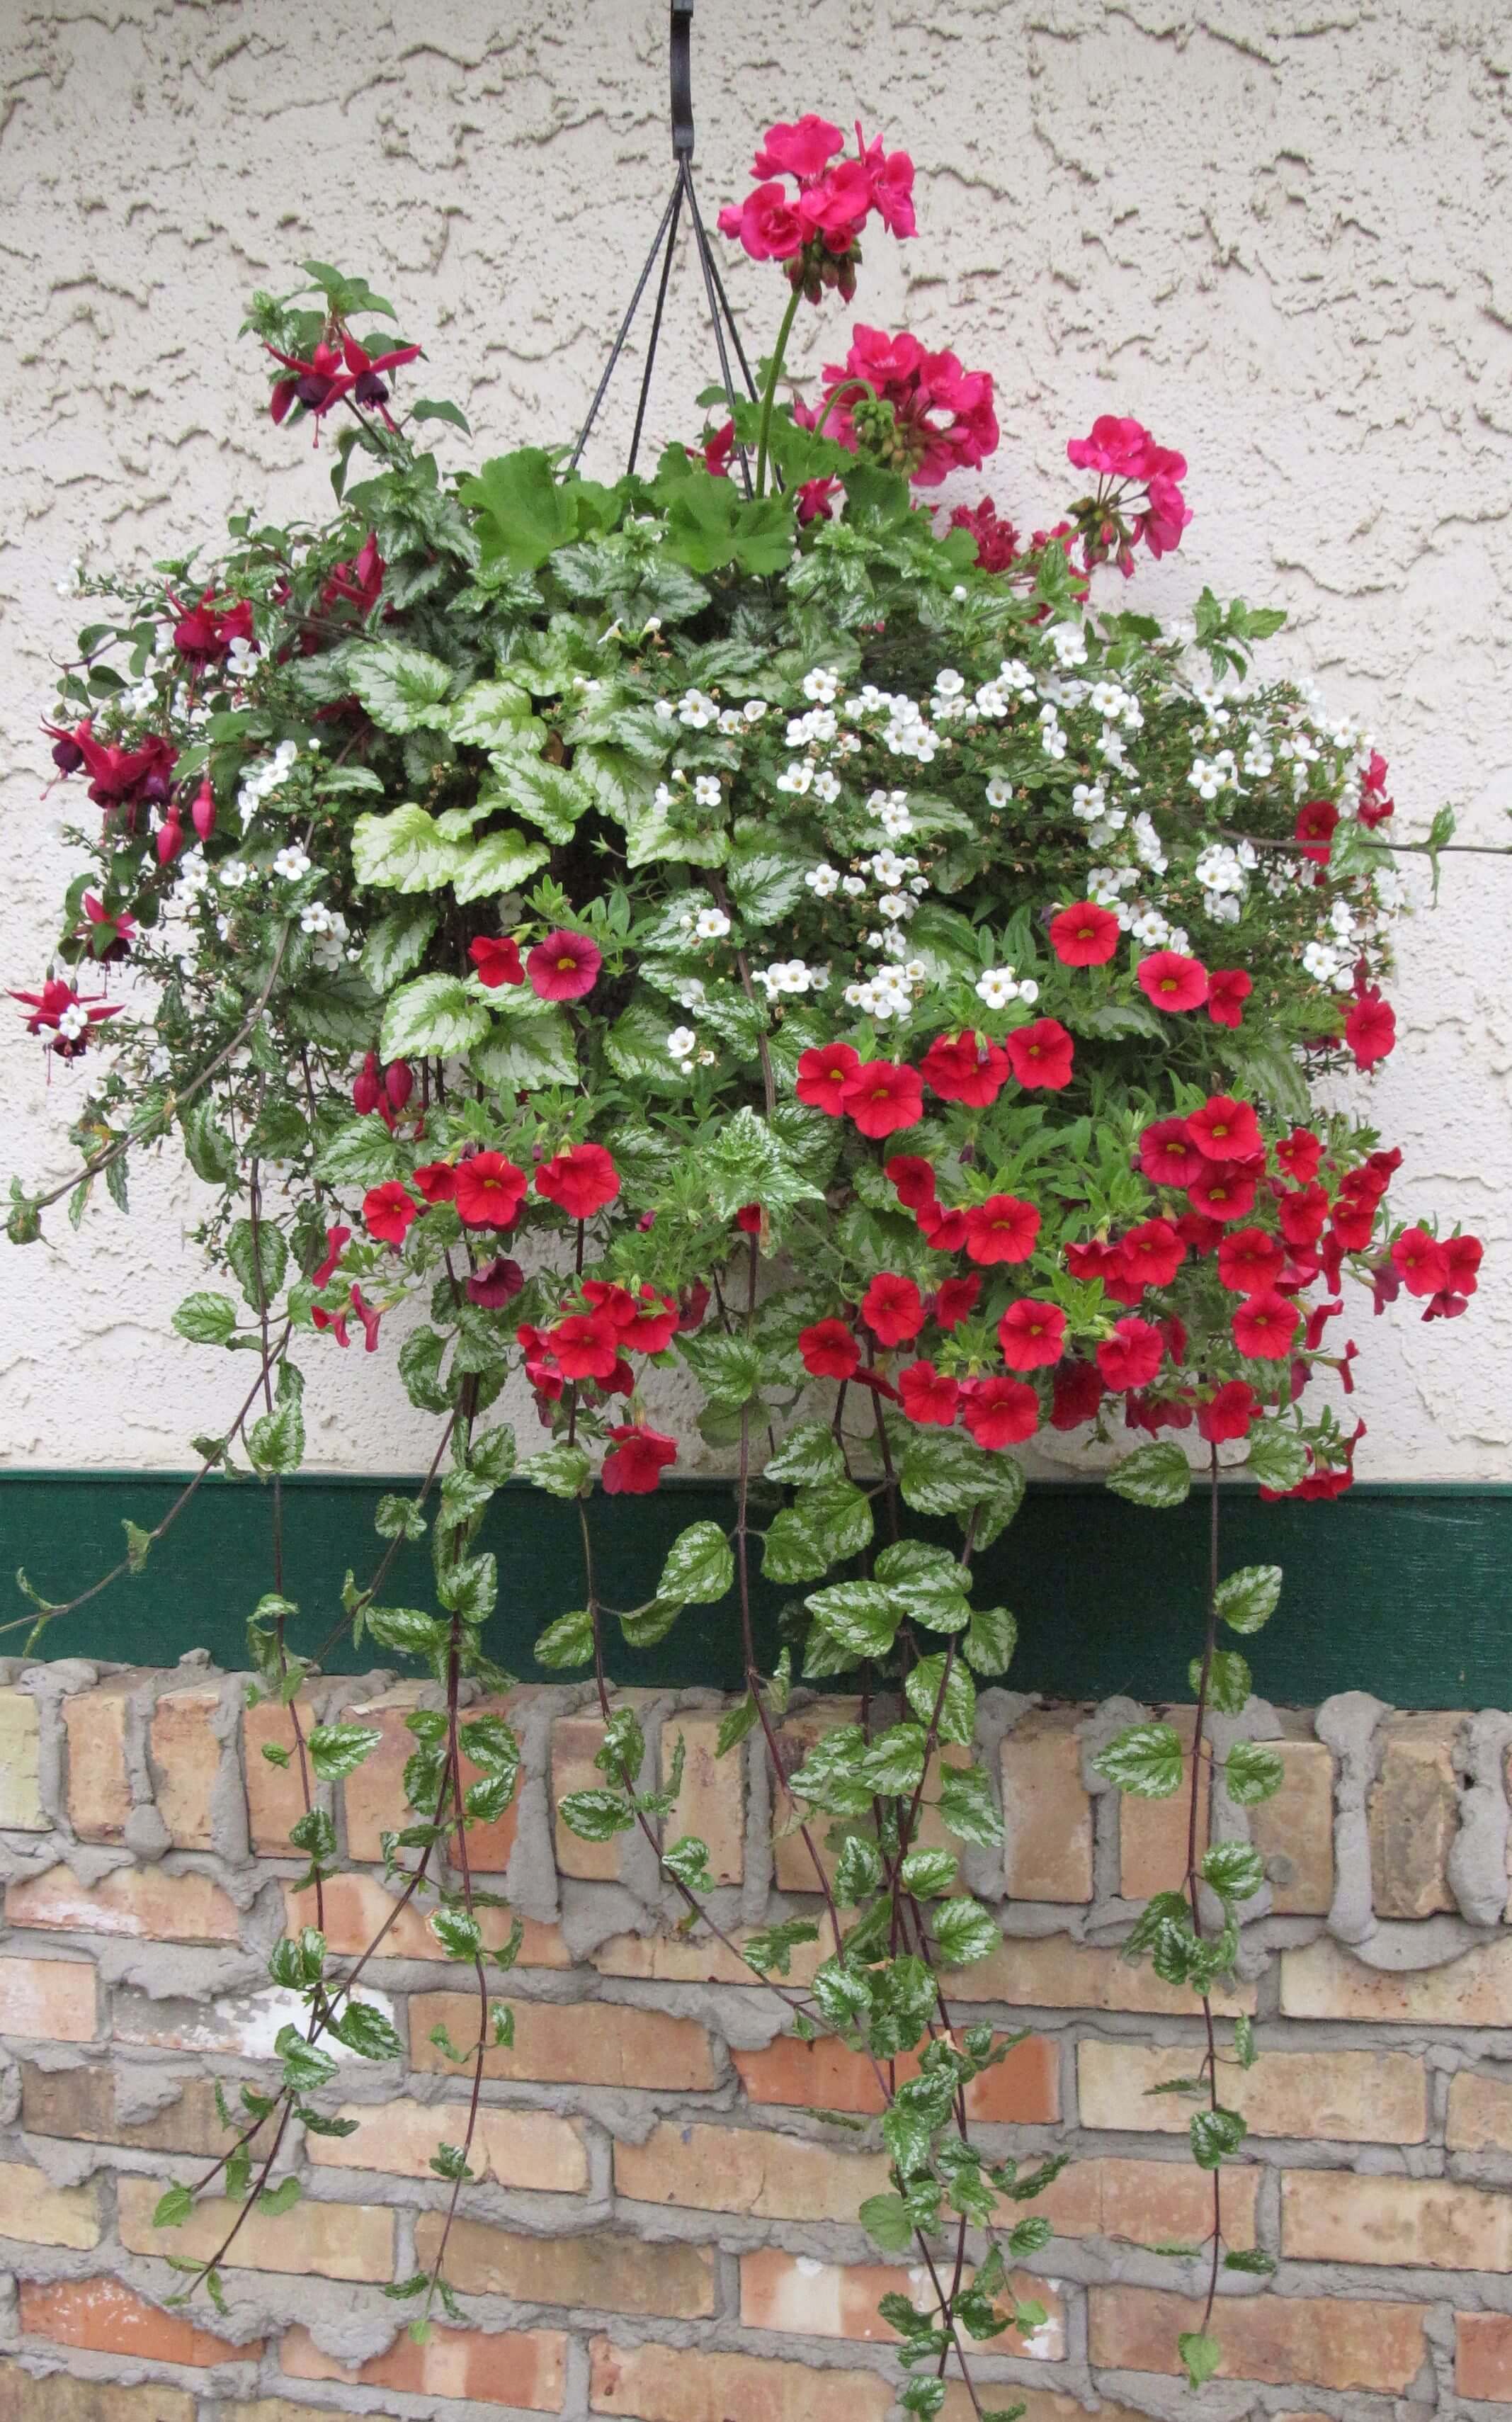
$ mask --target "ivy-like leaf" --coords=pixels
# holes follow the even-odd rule
[[[1255,1804],[1275,1795],[1286,1777],[1283,1760],[1275,1750],[1259,1743],[1237,1742],[1230,1747],[1223,1769],[1224,1786],[1230,1800],[1240,1805]]]
[[[1144,1507],[1163,1510],[1173,1508],[1184,1502],[1190,1493],[1192,1473],[1186,1455],[1175,1440],[1154,1441],[1123,1457],[1106,1473],[1106,1486],[1126,1501]]]
[[[1143,1798],[1168,1798],[1180,1787],[1183,1770],[1183,1747],[1179,1737],[1170,1724],[1155,1722],[1132,1726],[1116,1735],[1092,1761],[1096,1770],[1120,1789]]]
[[[1220,1581],[1215,1600],[1220,1616],[1237,1634],[1247,1635],[1259,1631],[1278,1605],[1283,1578],[1282,1568],[1275,1565],[1256,1565],[1238,1569]]]

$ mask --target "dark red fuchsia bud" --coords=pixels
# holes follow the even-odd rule
[[[384,1073],[384,1087],[389,1104],[396,1112],[403,1111],[413,1091],[413,1075],[408,1062],[401,1060],[388,1065]]]
[[[208,771],[202,778],[192,802],[191,814],[195,831],[201,841],[207,841],[213,832],[215,822],[215,804],[212,785]]]
[[[166,868],[185,846],[185,835],[175,812],[170,812],[160,826],[155,837],[155,851],[160,866]]]
[[[362,1069],[354,1080],[351,1091],[352,1104],[360,1115],[367,1115],[377,1109],[382,1095],[378,1055],[370,1050],[366,1056]]]
[[[79,769],[85,763],[84,751],[75,740],[69,736],[63,736],[56,741],[51,752],[54,763],[61,774],[68,775]]]

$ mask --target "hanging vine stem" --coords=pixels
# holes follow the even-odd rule
[[[1212,1782],[1205,1751],[1205,1730],[1219,1618],[1219,1460],[1216,1443],[1209,1446],[1208,1574],[1206,1627],[1194,1715],[1186,1850],[1186,1885],[1193,1932],[1199,1941],[1204,1939],[1199,1857],[1201,1795],[1206,1773],[1209,1791]],[[1207,2332],[1216,2297],[1221,2257],[1222,2202],[1222,2166],[1212,2169],[1213,2210],[1212,2242],[1208,2287],[1201,2328]],[[1207,2046],[1205,2065],[1210,2111],[1219,2111],[1216,2033],[1210,1990],[1201,1994]]]

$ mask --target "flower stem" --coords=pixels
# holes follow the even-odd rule
[[[781,322],[770,364],[761,401],[756,478],[756,494],[758,498],[765,495],[770,432],[776,389],[784,364],[787,348],[802,294],[802,288],[794,285]]]

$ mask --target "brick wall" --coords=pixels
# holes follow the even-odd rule
[[[475,2166],[447,2262],[466,2320],[417,2347],[382,2287],[424,2264],[448,2191],[427,2164],[467,2089],[429,2037],[440,2021],[466,2041],[471,2005],[421,1920],[403,1911],[366,1974],[409,2048],[406,2068],[346,2062],[340,2098],[352,2135],[285,2140],[304,2196],[285,2216],[250,2220],[225,2277],[228,2311],[176,2307],[165,2251],[209,2252],[220,2216],[213,2209],[164,2240],[150,2225],[158,2194],[222,2151],[211,2078],[263,2082],[273,2035],[296,2005],[266,1984],[267,1952],[303,1906],[286,1840],[297,1785],[259,1754],[288,1721],[193,1659],[172,1673],[0,1668],[0,1850],[8,1876],[0,1971],[0,2422],[293,2422],[320,2413],[492,2422],[512,2412],[674,2422],[882,2422],[893,2395],[878,2295],[909,2276],[878,2261],[854,2212],[883,2181],[865,2068],[843,2051],[784,2037],[781,2006],[719,1947],[682,1937],[643,1842],[590,1845],[553,1829],[553,1798],[587,1781],[600,1728],[581,1689],[522,1689],[507,1703],[526,1754],[517,1804],[479,1840],[474,1862],[527,1921],[521,1965],[498,1985],[517,2017],[513,2047],[490,2053]],[[1356,1693],[1305,1716],[1249,1710],[1246,1730],[1277,1739],[1287,1771],[1281,1796],[1253,1812],[1213,1808],[1214,1832],[1251,1832],[1270,1872],[1230,2004],[1257,2013],[1262,2057],[1225,2086],[1251,2125],[1243,2159],[1224,2175],[1225,2238],[1280,2258],[1273,2281],[1229,2276],[1218,2319],[1227,2361],[1200,2408],[1215,2414],[1377,2417],[1500,2411],[1512,2397],[1512,1930],[1506,1929],[1508,1717],[1400,1716]],[[1043,1709],[994,1691],[981,1699],[984,1744],[1004,1788],[1006,1853],[969,1853],[974,1888],[1002,1900],[1003,1949],[954,1982],[962,2011],[1032,2035],[976,2086],[975,2123],[995,2151],[1074,2153],[1045,2202],[1057,2235],[1019,2283],[1048,2309],[1031,2341],[998,2340],[983,2366],[998,2405],[1026,2398],[1030,2422],[1192,2412],[1175,2367],[1195,2267],[1145,2249],[1206,2230],[1206,2191],[1187,2158],[1180,2104],[1149,2089],[1192,2066],[1199,2029],[1183,1998],[1117,1957],[1131,1901],[1179,1879],[1183,1818],[1097,1788],[1087,1756],[1133,1709]],[[758,1765],[712,1758],[717,1701],[636,1693],[654,1760],[682,1733],[688,1754],[677,1827],[707,1839],[730,1931],[803,1909],[802,1874]],[[347,1867],[326,1896],[332,1948],[363,1951],[391,1905],[376,1864],[423,1686],[380,1675],[315,1685],[314,1715],[361,1714],[384,1744],[334,1798]],[[821,1699],[788,1719],[795,1749],[853,1708]]]

